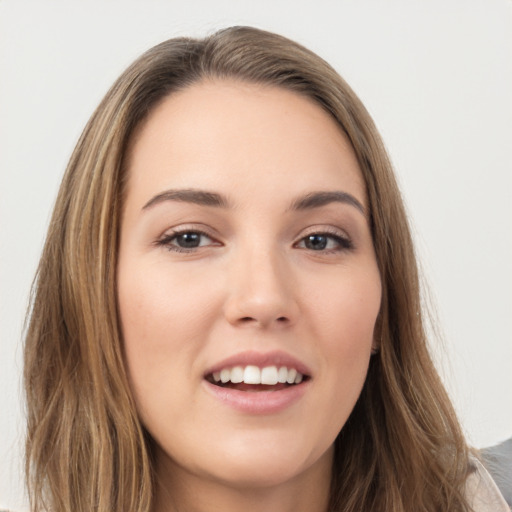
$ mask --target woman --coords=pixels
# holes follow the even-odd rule
[[[422,318],[416,262],[403,206],[384,147],[368,113],[344,81],[320,58],[286,38],[249,28],[231,28],[203,40],[173,39],[150,49],[118,79],[89,122],[73,154],[58,197],[38,273],[25,349],[28,411],[27,470],[33,510],[169,511],[182,510],[348,511],[483,510],[475,498],[500,511],[502,500],[476,462],[471,460],[451,405],[428,354]]]

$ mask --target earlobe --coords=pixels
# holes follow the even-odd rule
[[[372,345],[371,350],[371,355],[373,356],[379,353],[381,345],[382,335],[382,305],[381,309],[378,314],[377,317],[374,328]]]

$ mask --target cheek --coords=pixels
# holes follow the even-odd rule
[[[152,403],[162,397],[169,397],[169,387],[172,382],[180,382],[185,385],[194,369],[192,365],[196,354],[202,345],[201,334],[208,331],[207,324],[212,321],[211,308],[213,301],[204,288],[196,289],[200,284],[184,280],[184,276],[170,275],[160,266],[127,265],[118,269],[118,301],[126,362],[132,389],[141,412],[148,406],[157,407],[164,404]]]
[[[309,304],[308,308],[316,319],[314,323],[318,334],[332,351],[338,351],[356,355],[362,350],[369,350],[373,340],[374,330],[381,303],[381,286],[379,274],[376,270],[372,272],[360,275],[356,273],[349,274],[345,279],[332,279],[329,285],[322,287],[320,292],[310,289],[307,294]]]
[[[192,320],[194,308],[190,304],[190,286],[183,287],[179,281],[171,276],[166,276],[165,272],[152,270],[145,271],[142,269],[131,272],[129,268],[119,274],[119,300],[121,315],[131,326],[142,332],[154,330],[162,321],[171,328],[173,317],[182,319],[182,324],[186,325],[188,320]],[[197,291],[194,291],[195,297],[197,303]]]
[[[323,360],[326,387],[330,388],[330,400],[336,400],[337,417],[332,420],[338,424],[338,430],[344,424],[357,400],[366,378],[372,345],[374,341],[376,319],[379,313],[381,300],[381,287],[379,275],[376,271],[371,274],[359,276],[355,273],[353,278],[339,281],[343,285],[326,287],[323,292],[312,299],[311,308],[314,308],[316,317],[314,337],[322,348],[321,352]]]
[[[193,272],[182,272],[158,261],[153,265],[131,265],[121,266],[118,273],[119,284],[118,291],[118,299],[125,343],[129,345],[145,345],[154,349],[165,350],[175,344],[175,340],[180,340],[180,344],[186,346],[189,339],[195,337],[199,327],[198,322],[207,322],[214,300],[209,291],[215,287],[205,286],[205,281],[201,277],[192,278]]]

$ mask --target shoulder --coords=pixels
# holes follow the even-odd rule
[[[475,469],[468,477],[466,481],[465,492],[469,503],[476,512],[510,512],[510,509],[504,499],[495,483],[480,461],[476,459],[471,459]]]

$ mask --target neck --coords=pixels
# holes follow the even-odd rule
[[[250,485],[226,482],[193,474],[181,468],[168,459],[157,464],[157,480],[153,512],[238,512],[242,510],[246,512],[326,512],[328,508],[332,461],[332,454],[329,452],[305,471],[284,482]]]

